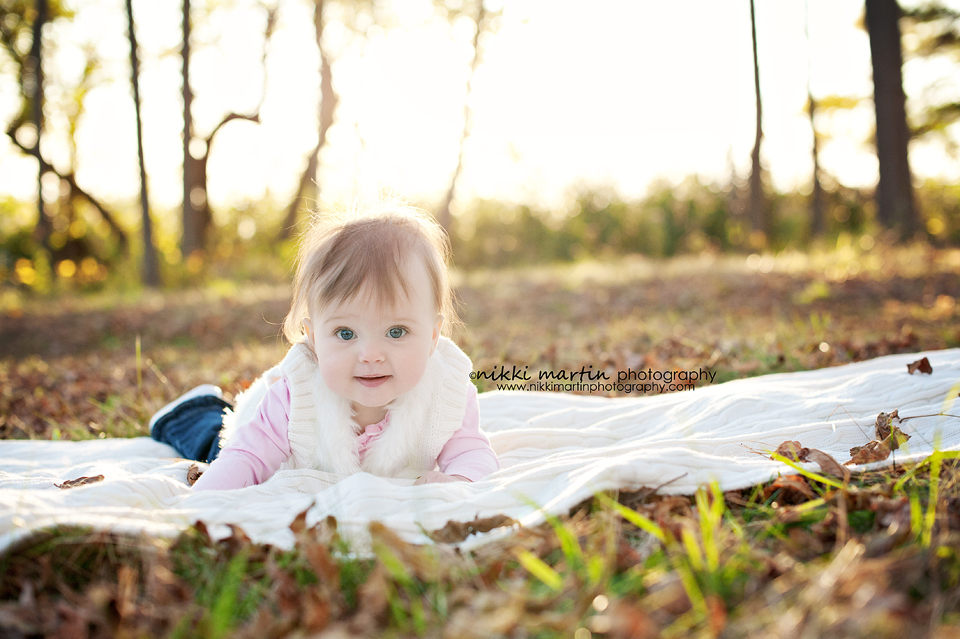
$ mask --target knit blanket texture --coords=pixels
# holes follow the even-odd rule
[[[663,494],[690,494],[715,480],[723,491],[748,487],[796,471],[768,457],[783,441],[794,440],[829,454],[842,464],[850,458],[849,448],[871,441],[878,413],[897,409],[901,417],[934,415],[905,421],[900,426],[911,439],[885,461],[850,467],[853,472],[926,458],[935,450],[960,450],[960,418],[936,414],[960,414],[960,348],[886,357],[814,371],[777,374],[700,387],[695,390],[654,396],[611,398],[540,392],[488,392],[479,395],[481,423],[500,459],[501,470],[481,481],[412,486],[412,480],[388,479],[361,472],[343,477],[307,470],[281,471],[261,485],[228,491],[193,492],[185,479],[192,461],[179,459],[172,448],[148,438],[77,441],[8,440],[0,442],[0,552],[42,529],[58,525],[79,525],[101,530],[173,537],[197,521],[203,521],[214,538],[227,537],[234,523],[254,541],[290,549],[295,539],[288,525],[304,510],[308,527],[332,514],[342,535],[363,545],[371,521],[380,521],[413,543],[431,543],[427,534],[448,524],[505,514],[524,527],[543,522],[546,514],[561,514],[599,491],[657,489]],[[460,546],[466,549],[513,532],[512,527],[469,536]],[[103,474],[103,481],[66,490],[55,487],[67,480]],[[933,374],[907,372],[907,364],[926,356]],[[819,473],[816,462],[802,465]]]

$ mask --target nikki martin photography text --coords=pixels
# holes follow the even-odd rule
[[[695,370],[656,370],[652,368],[633,370],[616,371],[615,375],[606,370],[596,370],[591,366],[584,366],[579,369],[541,370],[531,373],[529,366],[499,365],[488,371],[471,371],[471,379],[492,382],[493,386],[487,389],[552,392],[600,392],[634,394],[661,393],[695,389],[699,382],[713,383],[717,372],[702,368]]]

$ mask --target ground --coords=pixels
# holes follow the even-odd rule
[[[238,530],[229,542],[212,543],[200,527],[171,543],[60,529],[0,558],[0,628],[26,636],[73,632],[78,635],[285,636],[294,629],[369,636],[658,636],[833,636],[931,634],[950,637],[960,616],[960,521],[953,506],[960,493],[953,459],[936,459],[922,467],[869,474],[837,486],[803,475],[722,496],[706,488],[695,498],[662,498],[651,491],[594,498],[559,520],[462,556],[446,547],[413,548],[378,528],[375,559],[356,559],[337,540],[334,522],[298,533],[298,546],[291,554],[249,544]],[[818,368],[890,354],[960,346],[960,252],[917,245],[760,256],[708,255],[664,261],[633,258],[514,270],[455,273],[463,323],[453,334],[480,371],[511,370],[616,372],[628,370],[709,370],[717,383],[744,376]],[[6,295],[0,325],[0,438],[77,438],[142,435],[151,412],[193,385],[213,381],[231,398],[283,355],[279,329],[289,301],[289,286],[217,281],[202,290],[29,299]],[[469,531],[453,526],[443,534],[453,540]],[[481,378],[479,390],[493,390],[498,382]]]

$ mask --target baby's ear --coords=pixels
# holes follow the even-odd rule
[[[431,356],[435,350],[439,340],[441,334],[444,317],[442,313],[438,313],[436,323],[433,330],[432,337],[432,344],[430,352]]]
[[[310,341],[312,337],[313,328],[312,323],[309,317],[302,319],[302,324],[304,331],[308,341]]]

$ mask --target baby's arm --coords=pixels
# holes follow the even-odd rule
[[[479,430],[479,409],[476,389],[471,384],[468,394],[466,412],[462,426],[445,444],[438,457],[439,472],[432,471],[422,476],[416,483],[428,483],[444,481],[477,481],[499,469],[499,463],[487,437]]]
[[[228,444],[194,485],[194,490],[223,490],[240,488],[261,483],[271,476],[291,454],[287,432],[290,401],[287,379],[283,378],[271,385],[257,409],[257,414],[253,419],[241,425],[234,433]]]

